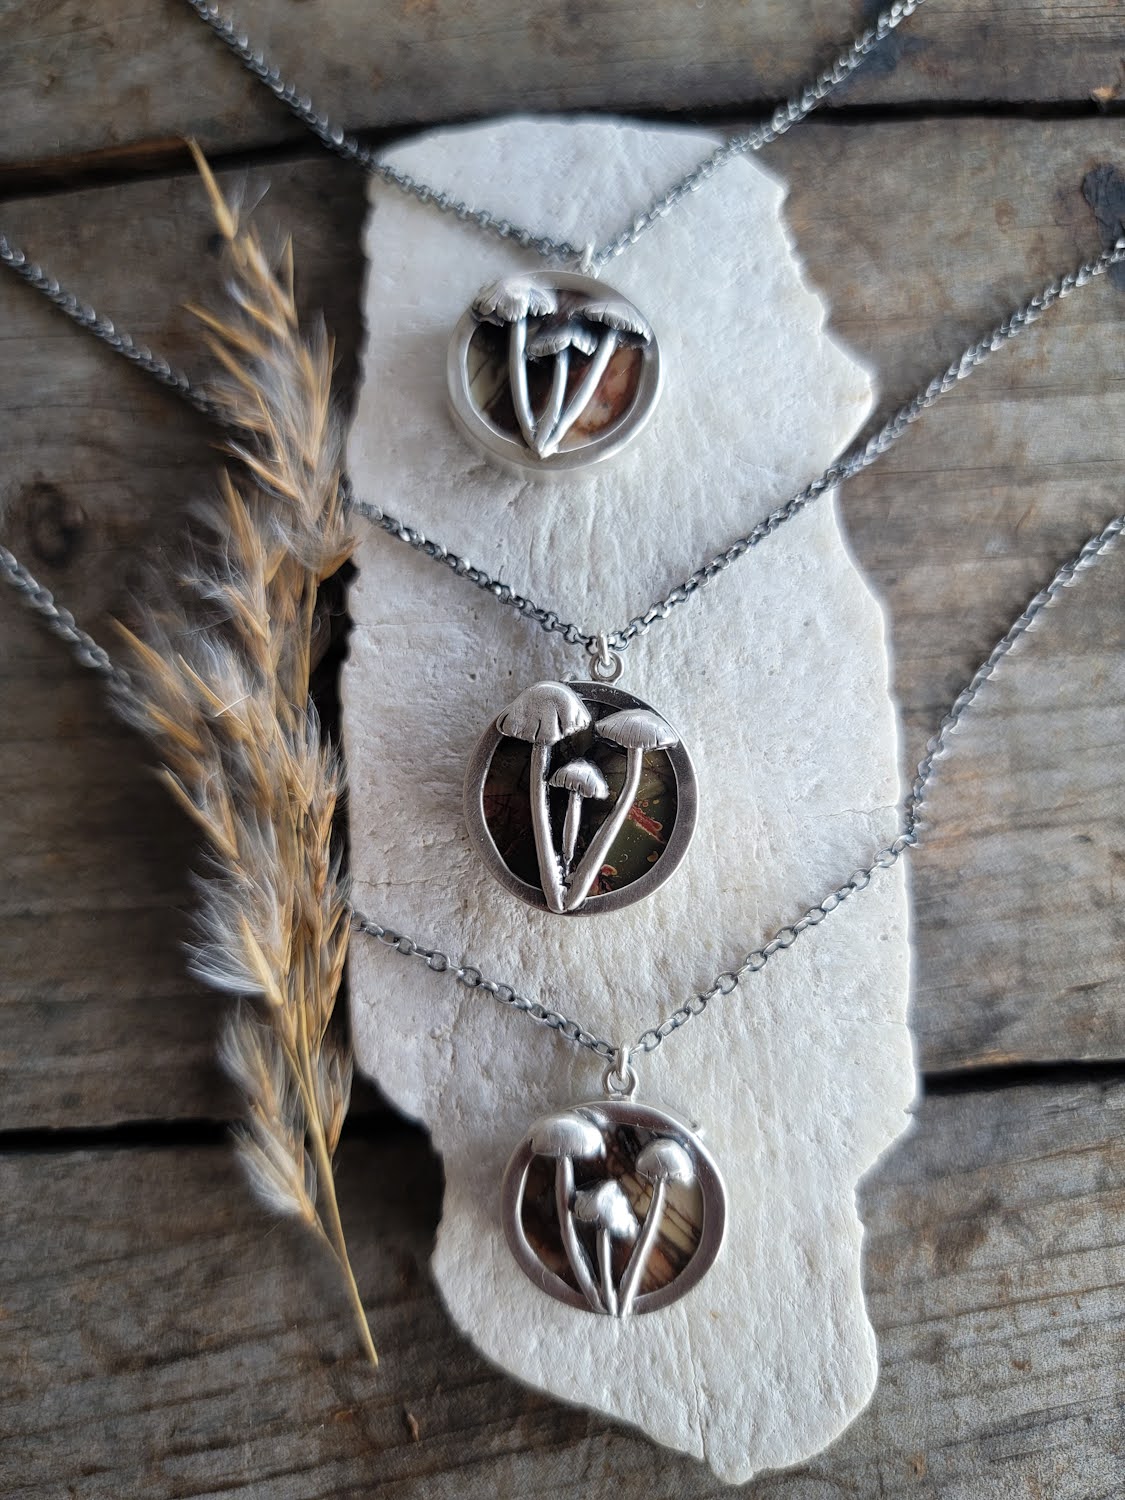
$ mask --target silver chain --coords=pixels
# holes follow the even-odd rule
[[[817,477],[726,548],[710,558],[660,600],[613,632],[592,630],[562,619],[556,611],[543,607],[418,530],[347,491],[348,502],[356,512],[391,535],[456,573],[549,633],[559,633],[568,644],[583,646],[591,657],[601,657],[605,648],[619,653],[738,560],[826,492],[863,471],[891,449],[920,416],[1008,342],[1036,322],[1050,308],[1125,260],[1125,235],[1112,248],[1045,286],[970,347],[892,414],[870,438],[845,451]]]
[[[661,599],[612,633],[568,621],[409,524],[356,495],[346,475],[340,483],[347,507],[386,533],[459,576],[548,633],[556,633],[597,660],[607,660],[607,652],[620,653],[652,627],[830,489],[862,472],[893,447],[920,416],[1012,339],[1039,320],[1048,309],[1125,261],[1125,235],[1110,248],[1045,286],[974,343],[885,420],[872,437],[858,443],[834,460],[821,474],[723,550],[705,562]],[[208,416],[217,417],[213,402],[186,375],[75,297],[0,233],[0,260],[77,324]]]
[[[997,667],[1055,598],[1094,566],[1117,543],[1125,527],[1125,515],[1118,515],[1057,570],[1048,584],[1034,596],[970,678],[942,718],[918,766],[905,802],[900,832],[867,863],[791,923],[778,928],[764,944],[748,953],[736,967],[717,975],[710,987],[692,995],[655,1026],[642,1031],[632,1046],[622,1049],[584,1028],[581,1023],[521,995],[509,985],[487,978],[474,966],[454,964],[448,957],[354,911],[357,928],[405,956],[419,959],[435,972],[446,972],[468,989],[479,989],[555,1031],[568,1040],[608,1060],[656,1050],[668,1036],[705,1010],[715,998],[733,993],[747,976],[760,972],[774,955],[791,947],[802,933],[816,926],[853,895],[867,888],[877,871],[889,869],[918,842],[926,791],[950,736]]]
[[[914,776],[899,834],[847,880],[702,990],[691,996],[656,1026],[643,1031],[631,1048],[619,1048],[586,1029],[578,1021],[519,994],[511,985],[487,978],[473,965],[457,965],[446,955],[354,911],[356,928],[437,972],[447,972],[468,989],[479,989],[602,1058],[615,1062],[635,1051],[650,1052],[720,995],[727,995],[851,896],[867,887],[877,870],[890,868],[917,840],[925,792],[950,735],[996,667],[1058,594],[1078,579],[1116,543],[1125,527],[1125,516],[1117,516],[1083,546],[1034,597],[977,670],[945,714]],[[612,634],[581,631],[402,522],[354,496],[345,478],[345,491],[352,508],[394,536],[446,566],[536,623],[601,659],[611,650],[620,650],[823,493],[866,468],[890,448],[926,409],[1053,305],[1125,259],[1125,235],[1111,249],[1048,284],[898,409],[867,442],[853,447],[801,491],[683,581],[668,596]],[[0,260],[79,325],[208,416],[217,415],[211,401],[185,375],[80,301],[0,234]],[[129,677],[8,550],[0,547],[0,573],[55,635],[66,641],[79,664],[111,681],[120,691],[130,691]],[[697,181],[678,184],[631,229],[610,244],[608,258],[624,249],[675,201],[715,169],[702,163]],[[310,124],[334,132],[304,98],[289,99],[290,87],[278,81],[276,92]],[[495,225],[461,205],[437,204],[525,244],[523,230]],[[186,0],[227,41],[216,11],[197,0]],[[896,25],[923,2],[916,0],[887,12]],[[879,38],[874,31],[852,45],[865,55]],[[736,154],[737,140],[714,155]],[[248,44],[232,35],[235,51]],[[771,136],[781,134],[775,114]],[[401,183],[409,192],[425,185]],[[564,253],[578,253],[574,247],[559,246]]]
[[[455,963],[445,952],[427,946],[353,909],[354,927],[404,956],[422,961],[434,973],[447,973],[466,989],[483,991],[498,1001],[619,1067],[632,1053],[650,1053],[692,1018],[703,1013],[715,998],[732,994],[747,976],[760,972],[774,955],[791,947],[804,931],[816,926],[853,895],[867,888],[877,871],[889,869],[918,842],[926,791],[951,735],[997,667],[1061,592],[1082,578],[1117,543],[1125,529],[1125,515],[1117,515],[1056,571],[1049,583],[1032,598],[953,701],[927,746],[906,799],[899,833],[864,865],[794,921],[777,929],[765,943],[748,953],[737,966],[718,975],[709,987],[690,996],[657,1025],[642,1032],[631,1047],[614,1046],[571,1017],[520,994],[512,985],[486,977],[478,967]],[[67,642],[80,665],[110,679],[120,691],[131,692],[129,678],[96,643],[8,551],[0,547],[0,574],[47,624],[49,628]]]
[[[0,546],[0,572],[5,582],[19,594],[28,608],[38,615],[48,630],[66,643],[76,661],[85,668],[104,678],[116,687],[129,690],[128,675],[112,661],[108,653],[87,633],[78,626],[72,614],[57,604],[52,593],[35,578],[6,547]]]
[[[447,192],[435,188],[386,163],[326,115],[318,111],[309,96],[282,76],[278,67],[207,0],[185,0],[189,6],[253,76],[265,85],[331,152],[354,163],[370,174],[420,201],[499,238],[513,242],[549,260],[577,261],[593,275],[632,245],[685,198],[700,188],[729,160],[759,150],[792,129],[848,80],[882,41],[920,7],[924,0],[898,0],[836,57],[833,63],[776,109],[767,123],[723,143],[661,194],[602,246],[578,245],[514,224],[483,209],[476,209]]]
[[[79,327],[89,332],[128,361],[182,397],[203,414],[213,419],[217,417],[217,410],[207,395],[192,383],[187,375],[115,325],[109,318],[99,315],[93,307],[82,302],[0,232],[0,261],[26,283],[42,295]]]

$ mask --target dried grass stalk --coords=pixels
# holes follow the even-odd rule
[[[210,866],[199,884],[198,939],[191,966],[206,983],[243,997],[227,1025],[220,1056],[247,1100],[247,1121],[238,1133],[239,1149],[254,1191],[273,1211],[300,1220],[330,1247],[343,1274],[367,1355],[378,1361],[346,1249],[331,1166],[348,1104],[352,1059],[331,1025],[347,950],[350,914],[332,830],[343,777],[336,751],[324,744],[309,695],[310,653],[318,585],[340,567],[353,549],[339,496],[341,441],[331,393],[333,347],[322,328],[305,337],[298,326],[290,246],[275,262],[222,196],[200,152],[194,150],[229,257],[228,297],[221,314],[197,310],[223,375],[213,394],[237,438],[228,445],[238,473],[224,472],[217,500],[200,510],[201,535],[179,576],[156,585],[136,632],[125,630],[134,693],[122,705],[127,716],[158,746],[167,788],[207,835]]]

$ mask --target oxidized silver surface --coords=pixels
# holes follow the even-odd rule
[[[855,448],[731,546],[702,565],[664,599],[610,634],[582,633],[554,611],[535,604],[421,532],[355,496],[344,481],[346,504],[392,535],[541,626],[589,649],[604,641],[612,650],[638,637],[718,574],[827,490],[865,470],[899,441],[917,418],[981,366],[992,353],[1036,323],[1050,307],[1125,263],[1124,235],[1111,248],[1047,284],[928,383],[885,421],[873,438]],[[1062,564],[1045,588],[1036,593],[977,669],[943,716],[912,781],[899,833],[793,922],[783,925],[702,991],[695,992],[637,1038],[637,1051],[652,1052],[689,1020],[704,1014],[713,1000],[735,993],[743,977],[760,971],[776,955],[816,926],[915,846],[934,771],[951,736],[999,665],[1065,589],[1079,584],[1125,535],[1125,515],[1119,515],[1086,541],[1077,554]],[[190,378],[90,307],[0,233],[0,262],[76,324],[204,413],[215,415],[210,399]],[[517,987],[482,974],[479,969],[356,910],[352,913],[356,928],[398,953],[473,989],[481,988],[496,1000],[601,1057],[612,1057],[615,1048],[577,1020],[521,994]],[[81,666],[113,680],[129,693],[129,678],[12,553],[0,545],[0,576],[66,645]]]
[[[865,471],[898,443],[920,417],[971,375],[1004,345],[1038,323],[1044,314],[1078,289],[1092,284],[1125,261],[1125,234],[1112,247],[1053,280],[1007,314],[999,324],[971,344],[886,418],[874,436],[859,442],[749,530],[703,562],[662,597],[612,631],[598,633],[567,618],[559,609],[523,596],[501,577],[471,563],[434,537],[355,494],[345,475],[340,484],[345,506],[403,544],[420,553],[550,634],[560,634],[568,643],[594,650],[601,639],[618,652],[662,621],[741,558],[746,557],[777,530],[831,490]],[[214,404],[203,388],[58,282],[0,233],[0,262],[79,326],[209,417],[217,416]]]
[[[448,351],[447,373],[451,410],[463,434],[487,457],[505,467],[544,477],[564,475],[610,458],[622,450],[646,425],[659,397],[662,379],[659,346],[650,325],[635,306],[596,278],[569,272],[546,271],[509,277],[483,288],[455,328]]]
[[[512,1155],[501,1183],[501,1217],[506,1240],[518,1265],[541,1291],[570,1307],[619,1318],[657,1311],[680,1299],[705,1276],[721,1250],[725,1232],[726,1195],[718,1167],[696,1133],[674,1113],[610,1092],[605,1099],[586,1102],[534,1122]],[[528,1181],[537,1162],[554,1177],[549,1183],[540,1171],[540,1205],[529,1203]]]
[[[676,731],[641,699],[605,682],[540,682],[525,690],[491,723],[476,746],[466,774],[464,805],[469,836],[491,873],[508,891],[535,906],[563,915],[595,914],[618,910],[651,894],[670,877],[683,859],[694,832],[698,800],[694,767]],[[536,883],[524,878],[499,846],[485,797],[495,756],[505,740],[528,744],[528,809],[534,842]],[[634,837],[652,839],[642,868],[635,853],[636,874],[621,876],[607,861],[632,814]],[[644,775],[666,790],[670,825],[647,816],[637,796]],[[619,785],[613,793],[602,766]],[[606,888],[590,894],[598,881]]]
[[[385,161],[316,106],[305,90],[283,76],[280,67],[208,0],[187,0],[189,5],[253,76],[268,87],[329,151],[362,167],[365,171],[418,200],[502,240],[509,241],[549,259],[582,259],[596,269],[618,256],[705,183],[724,162],[754,151],[780,138],[843,85],[887,36],[918,9],[924,0],[897,0],[839,54],[832,66],[806,82],[762,124],[745,134],[728,138],[674,182],[667,185],[642,209],[630,209],[627,222],[613,238],[599,246],[581,245],[511,221],[484,207],[475,207],[450,192],[416,178]]]

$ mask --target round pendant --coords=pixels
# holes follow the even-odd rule
[[[568,474],[616,455],[644,428],[662,389],[660,355],[656,337],[644,317],[633,305],[598,279],[574,273],[548,272],[510,277],[485,287],[456,326],[448,349],[447,376],[452,411],[465,436],[491,460],[520,472],[546,477]]]
[[[472,756],[465,782],[465,815],[471,839],[492,874],[509,891],[534,906],[569,916],[616,911],[653,893],[679,867],[693,834],[697,815],[697,788],[692,762],[675,729],[640,699],[604,682],[542,682],[527,689],[486,729]]]
[[[722,1248],[726,1215],[725,1190],[716,1164],[695,1133],[673,1113],[620,1096],[585,1103],[535,1122],[521,1141],[504,1172],[501,1194],[502,1221],[507,1242],[519,1266],[540,1290],[571,1307],[620,1318],[657,1311],[684,1296],[708,1271]]]

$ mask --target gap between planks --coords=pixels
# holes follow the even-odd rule
[[[227,1147],[238,1120],[199,1117],[165,1121],[158,1119],[131,1121],[110,1126],[0,1129],[0,1157],[37,1154],[64,1154],[77,1151]],[[1125,1083],[1125,1060],[1096,1060],[1087,1062],[1044,1063],[957,1069],[918,1074],[915,1114],[925,1098],[987,1093],[1020,1088],[1067,1088]],[[348,1115],[341,1138],[345,1142],[376,1142],[384,1146],[429,1139],[426,1131],[383,1103],[361,1081],[362,1103]]]
[[[63,195],[96,187],[124,186],[137,181],[196,175],[185,140],[177,138],[160,138],[117,147],[105,147],[55,158],[37,158],[0,167],[0,203],[31,197]],[[835,106],[817,113],[817,124],[846,127],[874,124],[904,124],[948,120],[1075,122],[1125,117],[1125,100],[1103,105],[1090,100],[1021,105],[1001,102],[950,100],[910,104]],[[748,100],[707,109],[607,111],[642,124],[706,128],[734,134],[767,119],[783,101]],[[207,152],[208,161],[217,170],[253,169],[337,157],[326,148],[314,144],[294,121],[301,133],[283,142],[253,144]],[[449,115],[422,123],[404,122],[353,132],[355,139],[371,150],[389,149],[428,131],[483,123],[494,116]],[[549,111],[553,116],[583,118],[595,112],[587,109]],[[357,165],[357,177],[366,175]]]

